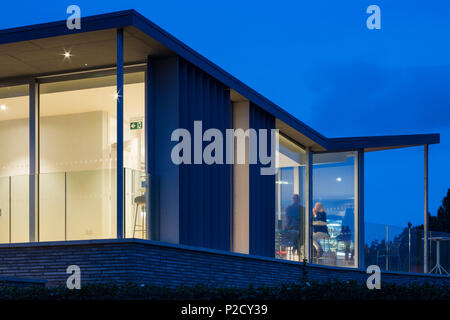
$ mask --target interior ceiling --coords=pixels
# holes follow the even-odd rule
[[[230,100],[233,102],[242,102],[247,101],[249,100],[234,90],[231,89],[230,92]]]
[[[97,67],[112,66],[116,64],[116,29],[103,30],[27,41],[0,45],[0,79],[4,79],[37,75],[68,72],[75,70],[91,69]],[[164,56],[171,55],[170,50],[146,35],[135,27],[127,27],[124,31],[124,60],[126,64],[145,62],[148,56]],[[68,58],[63,57],[65,52],[70,52],[72,56]]]
[[[276,128],[280,130],[280,132],[284,134],[301,145],[305,147],[310,147],[312,151],[325,151],[325,148],[324,148],[320,145],[299,132],[282,121],[278,119],[276,119]]]

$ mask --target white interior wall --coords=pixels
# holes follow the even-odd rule
[[[20,175],[22,176],[17,176],[11,177],[11,217],[10,215],[11,223],[11,242],[17,242],[15,243],[25,242],[29,242],[29,176]]]
[[[65,240],[65,210],[67,205],[67,239],[111,238],[115,236],[116,223],[115,218],[115,180],[116,152],[109,142],[109,115],[102,111],[42,117],[40,136],[41,140],[40,211],[40,241]],[[12,176],[12,190],[2,194],[0,205],[3,214],[0,218],[0,230],[8,231],[9,220],[9,195],[11,195],[11,226],[12,242],[24,242],[28,240],[28,170],[21,161],[28,161],[28,148],[16,141],[28,141],[28,119],[0,120],[0,144],[3,150],[11,150],[11,152],[0,152],[0,163],[5,164],[1,169],[2,174]],[[3,190],[7,187],[3,185],[10,178],[6,177],[0,183],[0,189]],[[65,172],[67,172],[67,200],[65,193]],[[10,238],[2,232],[1,241]]]
[[[29,175],[29,134],[28,119],[13,119],[15,120],[0,121],[0,176],[8,176]]]
[[[9,211],[9,177],[0,177],[0,243],[9,243],[9,216],[10,218]]]

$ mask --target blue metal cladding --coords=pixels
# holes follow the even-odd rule
[[[258,159],[258,164],[251,164],[249,171],[249,179],[250,195],[249,204],[250,208],[249,215],[249,236],[250,254],[271,257],[275,257],[275,175],[261,175],[260,170],[262,166]],[[251,102],[250,107],[250,127],[258,131],[260,129],[269,129],[268,136],[270,138],[270,129],[275,129],[275,118],[271,115]],[[267,150],[271,150],[270,139],[268,138],[269,145]],[[259,144],[258,146],[258,154],[259,152]]]
[[[216,164],[208,165],[202,162],[201,164],[180,164],[179,178],[180,192],[180,243],[222,250],[230,250],[231,226],[231,166],[226,164]],[[231,128],[231,107],[229,91],[227,87],[184,60],[179,58],[180,128],[187,128],[192,136],[192,146],[195,142],[203,148],[211,142],[203,142],[201,137],[194,135],[194,121],[202,121],[203,132],[210,128],[219,129],[225,139],[226,129]],[[192,148],[192,159],[194,162],[194,148]]]

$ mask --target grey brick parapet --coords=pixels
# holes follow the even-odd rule
[[[147,240],[131,239],[98,240],[4,244],[0,244],[0,277],[10,277],[46,280],[49,286],[64,286],[68,276],[65,271],[69,265],[78,265],[81,269],[81,284],[105,282],[125,283],[131,282],[154,285],[169,286],[207,284],[222,286],[272,285],[297,281],[302,279],[304,270],[301,263],[235,253],[165,243]],[[352,280],[365,283],[368,276],[364,270],[312,265],[308,264],[306,268],[308,279],[322,281],[329,279]],[[450,283],[450,277],[437,275],[412,274],[397,272],[383,272],[381,281],[401,283],[410,282]]]

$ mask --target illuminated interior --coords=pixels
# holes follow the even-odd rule
[[[117,157],[115,76],[104,76],[44,83],[40,84],[39,145],[39,210],[38,237],[39,241],[98,239],[116,237],[116,179]],[[29,195],[29,109],[28,86],[0,88],[0,142],[3,152],[0,157],[0,189],[5,192],[0,192],[0,242],[29,242]],[[126,237],[146,238],[146,223],[145,203],[139,200],[145,191],[145,138],[144,131],[145,73],[125,74],[124,94],[128,97],[124,100],[124,156],[125,178],[125,233]]]
[[[305,175],[306,155],[305,150],[284,136],[280,135],[279,140],[279,149],[277,153],[278,159],[278,170],[276,178],[276,210],[275,233],[275,253],[277,258],[298,261],[302,261],[305,257],[305,228],[306,182]]]

